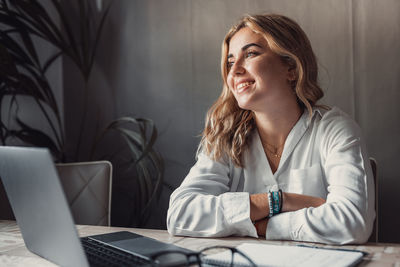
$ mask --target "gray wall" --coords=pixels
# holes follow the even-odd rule
[[[400,223],[399,205],[400,201],[400,179],[396,168],[398,164],[397,154],[400,150],[400,123],[398,118],[400,93],[400,1],[394,0],[305,0],[299,1],[283,0],[119,0],[114,2],[105,30],[90,84],[91,92],[91,107],[89,115],[93,118],[88,124],[87,138],[90,139],[96,127],[94,120],[98,117],[102,126],[111,119],[125,115],[153,118],[160,132],[156,147],[163,154],[166,164],[166,181],[175,188],[179,185],[194,162],[194,156],[207,109],[219,95],[221,87],[219,68],[221,41],[229,28],[243,13],[277,12],[293,18],[301,25],[309,37],[319,60],[321,84],[325,90],[326,95],[323,102],[332,106],[338,106],[355,118],[364,131],[370,155],[376,158],[378,163],[379,188],[380,230],[381,241],[400,242],[400,232],[397,227]],[[70,139],[76,138],[76,120],[80,115],[75,104],[80,93],[76,77],[70,70],[70,63],[64,62],[64,77],[66,124]],[[166,187],[161,200],[148,227],[165,227],[165,219],[170,191]]]

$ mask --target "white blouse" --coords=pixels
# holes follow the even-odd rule
[[[298,193],[326,199],[326,203],[316,208],[306,208],[291,212],[285,212],[274,216],[269,220],[265,239],[294,240],[338,244],[367,242],[372,229],[375,216],[374,203],[374,187],[373,176],[365,144],[358,126],[350,117],[336,107],[330,110],[314,109],[312,117],[305,111],[288,135],[277,171],[273,174],[263,149],[258,132],[255,131],[249,146],[244,155],[244,168],[235,167],[230,159],[212,160],[204,154],[200,153],[196,163],[182,183],[171,195],[167,219],[167,227],[170,234],[201,237],[219,237],[233,235],[257,237],[257,232],[250,219],[250,206],[249,195],[280,189],[284,192]]]

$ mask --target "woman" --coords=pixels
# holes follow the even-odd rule
[[[222,53],[222,74],[224,85],[222,93],[208,113],[196,163],[180,187],[175,190],[171,196],[167,219],[168,232],[175,235],[218,237],[231,235],[264,236],[268,239],[294,240],[340,244],[366,242],[371,232],[375,215],[374,206],[373,178],[365,146],[359,128],[354,121],[337,108],[328,108],[315,104],[324,95],[317,83],[317,63],[309,41],[297,23],[282,15],[247,15],[230,30],[224,39]]]

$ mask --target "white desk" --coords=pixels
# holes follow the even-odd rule
[[[279,241],[269,241],[261,239],[236,237],[218,238],[195,238],[171,236],[164,230],[141,229],[133,228],[104,227],[100,226],[88,226],[80,225],[77,226],[79,234],[82,236],[114,232],[124,230],[130,231],[168,243],[170,243],[193,250],[199,250],[203,248],[215,245],[236,246],[242,243],[247,242],[278,244],[298,244],[301,242]],[[19,228],[15,221],[0,221],[0,266],[55,266],[54,264],[28,251],[24,244]],[[369,253],[359,266],[396,266],[400,267],[400,244],[367,243],[362,245],[352,245],[340,246],[344,248],[361,250]],[[325,247],[334,247],[325,245]]]

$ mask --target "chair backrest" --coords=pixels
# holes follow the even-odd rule
[[[110,226],[111,204],[112,174],[112,166],[110,162],[106,161],[98,161],[94,162],[56,164],[57,171],[73,216],[75,224],[100,225]],[[13,213],[2,183],[0,179],[0,219],[7,220],[16,220]]]
[[[374,181],[375,189],[375,209],[376,215],[374,223],[373,230],[370,237],[368,241],[371,242],[378,242],[378,233],[379,227],[378,229],[379,215],[379,207],[378,203],[379,199],[378,194],[378,184],[377,169],[377,163],[375,159],[374,158],[370,158],[371,169],[372,169]]]
[[[106,161],[96,161],[92,162],[68,163],[60,164],[56,164],[56,168],[59,174],[60,179],[75,222],[76,224],[95,225],[101,225],[110,226],[112,177],[112,166],[110,162]]]

